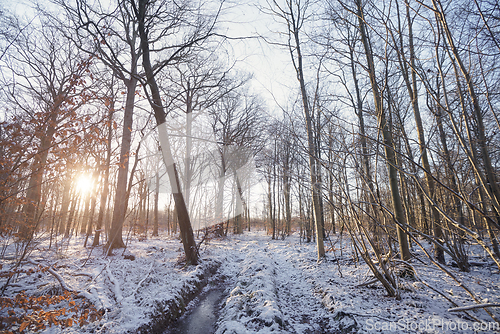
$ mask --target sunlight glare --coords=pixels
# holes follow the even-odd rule
[[[84,173],[82,173],[77,176],[76,185],[77,191],[84,195],[90,192],[92,187],[93,181],[92,177],[88,174]]]

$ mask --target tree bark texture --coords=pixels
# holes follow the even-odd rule
[[[145,23],[148,0],[139,0],[137,14],[141,44],[143,65],[146,76],[146,83],[150,90],[149,101],[154,113],[158,128],[161,148],[172,190],[180,230],[181,238],[184,248],[187,263],[194,265],[198,263],[198,255],[192,229],[188,210],[181,191],[179,178],[176,165],[173,159],[168,136],[168,130],[166,124],[166,119],[159,88],[156,81],[151,63],[150,56],[149,42]]]

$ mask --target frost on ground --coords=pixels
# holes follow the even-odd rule
[[[461,312],[447,312],[452,306],[449,299],[459,306],[476,304],[458,283],[432,265],[418,250],[414,250],[419,259],[412,261],[419,278],[399,277],[401,300],[385,297],[385,290],[378,283],[364,284],[374,279],[365,264],[354,260],[349,239],[334,236],[325,259],[318,263],[314,244],[301,244],[296,233],[284,240],[273,240],[263,232],[251,232],[243,235],[211,240],[201,246],[201,263],[197,266],[184,267],[182,263],[182,247],[178,239],[166,236],[145,240],[131,240],[126,251],[118,250],[110,257],[102,256],[102,248],[83,248],[83,239],[76,238],[66,241],[55,250],[40,242],[30,254],[29,261],[23,262],[11,279],[2,299],[0,314],[3,326],[7,326],[8,319],[29,313],[29,317],[19,323],[9,325],[11,331],[26,325],[23,334],[37,328],[35,323],[27,323],[26,319],[37,319],[44,323],[44,333],[159,333],[185,310],[188,302],[196,296],[212,277],[223,280],[226,293],[215,329],[217,334],[264,333],[352,333],[356,332],[433,333],[453,333],[496,332],[499,327],[483,309],[468,311],[471,318]],[[482,253],[474,254],[471,273],[462,273],[452,267],[446,267],[483,303],[500,303],[500,275],[497,268],[485,259]],[[12,300],[22,292],[26,296],[64,296],[63,291],[72,296],[48,303],[40,309],[24,310],[21,303],[6,305],[5,300]],[[2,263],[1,287],[6,284],[15,249],[7,248]],[[489,308],[494,317],[500,319],[500,308]]]

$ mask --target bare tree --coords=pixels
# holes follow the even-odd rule
[[[84,79],[92,63],[92,58],[84,57],[78,54],[74,46],[68,43],[67,39],[41,18],[42,22],[40,26],[21,27],[17,25],[18,32],[16,40],[11,44],[10,48],[3,58],[7,69],[4,78],[11,77],[12,83],[5,86],[4,93],[15,107],[24,113],[24,116],[34,128],[30,130],[31,136],[32,153],[19,159],[31,161],[29,180],[26,186],[26,203],[23,209],[25,216],[25,222],[19,227],[20,237],[30,239],[35,230],[45,206],[42,196],[42,186],[44,176],[48,171],[49,154],[55,143],[56,134],[69,126],[69,122],[76,121],[78,108],[88,101],[88,96],[85,92],[86,86]],[[22,151],[27,152],[26,148]]]
[[[107,131],[106,152],[105,161],[101,164],[102,178],[102,189],[99,203],[99,210],[93,243],[94,247],[99,245],[103,222],[105,217],[107,206],[109,191],[109,177],[111,165],[111,143],[113,134],[113,130],[115,123],[113,119],[115,113],[116,93],[113,80],[111,80],[109,90],[109,92],[103,101],[108,111],[107,120]]]
[[[313,124],[313,117],[311,109],[309,96],[307,90],[304,69],[301,38],[304,25],[308,20],[310,1],[305,1],[287,0],[281,3],[275,0],[266,2],[271,14],[281,19],[287,25],[287,45],[299,84],[301,95],[307,134],[307,152],[309,156],[309,163],[312,192],[312,199],[316,232],[316,236],[318,259],[323,257],[325,253],[323,238],[324,215],[322,209],[322,202],[321,167],[317,160],[318,149]]]
[[[225,94],[213,104],[209,110],[211,126],[217,142],[218,163],[219,167],[216,202],[216,220],[223,221],[223,209],[225,182],[228,177],[234,177],[236,197],[235,233],[243,233],[242,218],[243,212],[247,211],[247,202],[244,198],[244,185],[245,179],[240,171],[262,147],[261,133],[266,125],[264,116],[265,108],[264,104],[259,97],[245,93],[245,86],[241,87],[241,83],[236,81],[237,87],[231,85],[226,88],[231,90]]]
[[[161,147],[171,186],[187,263],[192,264],[197,264],[198,256],[188,210],[181,190],[177,168],[172,156],[167,130],[165,126],[166,118],[159,87],[156,79],[157,73],[167,66],[171,66],[184,57],[196,47],[211,36],[215,19],[203,18],[196,15],[192,16],[192,6],[187,2],[171,5],[167,3],[154,3],[147,0],[129,1],[137,20],[142,52],[142,62],[146,77],[143,87],[154,114],[159,131]],[[153,42],[165,43],[163,38],[176,31],[182,26],[186,31],[186,37],[171,44],[166,44],[158,50],[154,49]],[[153,66],[150,54],[155,51],[169,52]]]
[[[374,101],[380,128],[381,128],[384,141],[385,158],[387,159],[387,165],[389,176],[389,180],[393,205],[396,220],[398,224],[397,231],[401,258],[406,261],[410,258],[408,242],[408,238],[405,231],[402,227],[406,222],[398,184],[397,167],[392,135],[389,129],[386,117],[386,112],[383,107],[376,76],[374,60],[364,16],[363,7],[361,0],[356,0],[357,13],[360,35],[364,48]]]
[[[193,211],[190,205],[192,195],[191,190],[195,175],[195,167],[202,161],[197,161],[194,156],[193,147],[193,123],[197,118],[206,114],[206,110],[210,109],[217,101],[233,91],[245,83],[249,79],[235,80],[228,76],[229,67],[225,68],[216,57],[214,51],[208,50],[192,55],[181,63],[173,65],[171,70],[166,75],[170,84],[166,87],[165,92],[171,99],[171,104],[170,108],[174,111],[180,110],[184,112],[186,116],[185,131],[185,146],[184,171],[182,176],[184,193],[187,207],[191,215]]]
[[[110,69],[115,76],[125,84],[126,90],[126,96],[122,128],[122,137],[120,149],[120,156],[118,173],[111,226],[107,247],[109,251],[115,248],[125,247],[122,237],[122,232],[127,206],[127,181],[129,170],[133,121],[134,106],[139,75],[139,63],[141,51],[139,47],[139,38],[135,18],[124,2],[119,2],[109,9],[103,4],[99,2],[90,4],[85,1],[77,1],[74,6],[62,1],[54,1],[57,5],[65,11],[70,25],[61,22],[61,26],[66,26],[67,34],[79,48],[83,52],[94,55],[98,55],[100,60]]]
[[[435,199],[435,187],[427,152],[427,147],[420,109],[418,100],[418,96],[416,62],[416,57],[414,44],[413,27],[413,19],[410,14],[410,6],[408,0],[405,0],[406,20],[408,27],[409,61],[407,58],[404,48],[403,34],[400,19],[399,6],[396,4],[398,11],[398,20],[399,42],[400,48],[397,53],[401,67],[401,72],[404,79],[411,102],[418,136],[419,150],[421,155],[422,163],[425,173],[425,179],[430,197]],[[434,236],[438,241],[443,239],[443,234],[441,226],[439,211],[431,203],[432,223]],[[442,247],[437,243],[435,246],[435,257],[441,263],[445,263],[444,252]],[[399,45],[394,37],[394,45]]]

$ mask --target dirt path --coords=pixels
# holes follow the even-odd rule
[[[326,328],[330,327],[329,324],[331,316],[324,307],[317,293],[314,292],[314,287],[302,269],[298,256],[296,251],[290,251],[291,245],[286,246],[279,243],[273,243],[266,249],[275,263],[277,268],[276,273],[276,285],[280,308],[288,325],[288,330],[292,330],[296,333],[327,333]]]
[[[299,256],[301,246],[296,246],[284,241],[271,241],[263,239],[242,241],[231,251],[231,255],[225,265],[226,275],[231,276],[233,283],[228,290],[228,297],[221,314],[217,333],[269,332],[286,333],[331,333],[335,322],[331,313],[323,306],[320,295],[314,292],[314,286],[302,268],[304,264]]]

